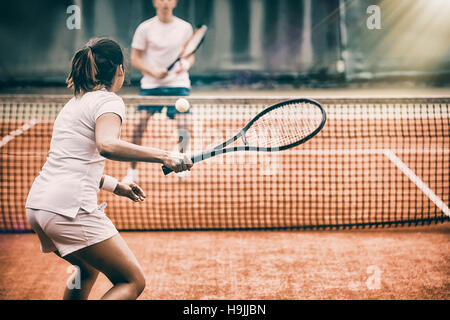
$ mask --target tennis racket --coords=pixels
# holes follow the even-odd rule
[[[202,43],[205,37],[207,29],[207,25],[202,25],[201,27],[194,31],[192,37],[188,40],[179,56],[167,69],[169,72],[175,65],[175,64],[183,58],[185,58],[195,53]]]
[[[326,113],[322,106],[318,102],[308,99],[296,99],[282,102],[271,106],[265,109],[257,115],[238,133],[233,137],[211,149],[194,156],[191,159],[193,163],[208,159],[214,156],[230,152],[241,151],[264,151],[269,152],[285,150],[299,145],[307,141],[313,137],[324,127],[326,120]],[[172,170],[163,165],[162,169],[165,175],[169,174]],[[231,147],[226,147],[239,140],[240,143]]]

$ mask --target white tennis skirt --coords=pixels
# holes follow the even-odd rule
[[[42,252],[46,253],[58,251],[62,257],[79,250],[111,238],[118,233],[118,232],[111,220],[106,215],[100,206],[95,212],[89,213],[81,209],[74,218],[69,218],[49,211],[26,208],[26,212],[29,223],[40,239],[41,247]]]

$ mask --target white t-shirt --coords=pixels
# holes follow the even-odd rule
[[[123,100],[114,93],[102,89],[97,91],[87,93],[80,97],[74,97],[65,105],[55,120],[49,153],[46,161],[39,175],[34,181],[28,196],[26,204],[27,208],[51,211],[71,218],[75,217],[80,208],[90,212],[94,211],[98,206],[97,195],[106,159],[100,155],[97,149],[95,139],[95,127],[97,118],[106,113],[116,113],[124,122],[125,116],[125,106]]]
[[[185,44],[193,34],[193,28],[189,23],[179,18],[174,16],[170,23],[162,23],[157,16],[152,18],[141,23],[136,30],[132,42],[132,48],[144,51],[142,58],[145,64],[150,68],[166,68],[177,59]],[[190,81],[188,71],[177,74],[178,67],[175,66],[164,79],[157,79],[148,74],[144,74],[141,80],[141,88],[148,89],[159,87],[183,87],[190,88]]]

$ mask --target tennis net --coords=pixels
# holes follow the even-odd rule
[[[188,177],[181,178],[174,174],[164,176],[158,164],[138,163],[139,183],[147,193],[147,200],[138,204],[103,191],[99,192],[99,201],[109,203],[106,212],[119,230],[224,230],[338,228],[391,226],[439,223],[449,220],[450,160],[450,98],[320,98],[316,98],[325,108],[328,118],[324,129],[310,141],[294,149],[271,153],[244,152],[221,155],[196,164]],[[45,161],[50,143],[53,121],[70,96],[4,95],[0,97],[1,131],[1,145],[0,232],[17,232],[30,230],[25,214],[24,206],[29,188]],[[141,144],[171,150],[177,149],[178,128],[185,130],[183,144],[190,154],[220,143],[237,133],[252,117],[269,105],[288,99],[288,97],[190,97],[191,113],[178,116],[173,120],[167,118],[165,108],[150,119]],[[122,138],[131,142],[134,129],[140,119],[136,110],[138,105],[169,106],[177,100],[173,97],[154,97],[124,96],[127,107],[127,119],[122,130]],[[105,173],[120,179],[125,176],[129,163],[107,161]]]

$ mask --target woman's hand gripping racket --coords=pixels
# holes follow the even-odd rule
[[[183,51],[181,52],[179,56],[167,69],[169,71],[174,67],[177,62],[184,58],[186,58],[195,53],[202,43],[205,37],[207,29],[207,25],[202,25],[201,27],[195,30],[192,36],[187,42],[184,47]]]
[[[214,156],[230,152],[241,151],[264,151],[268,152],[284,150],[297,146],[307,141],[313,137],[324,127],[326,120],[326,113],[322,106],[316,101],[308,99],[296,99],[282,102],[269,107],[265,109],[257,115],[235,136],[212,149],[206,151],[192,157],[192,162],[196,163]],[[162,168],[165,175],[169,174],[172,170],[164,166]],[[232,147],[226,147],[238,140],[242,143]]]

